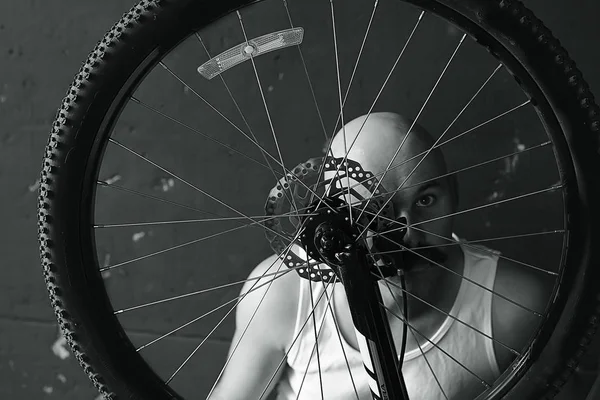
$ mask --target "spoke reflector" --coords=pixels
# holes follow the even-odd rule
[[[292,28],[267,34],[247,41],[239,44],[223,52],[206,62],[197,69],[200,74],[209,80],[219,75],[223,72],[248,60],[252,57],[256,57],[272,51],[292,46],[302,44],[304,33],[304,29],[300,27]]]

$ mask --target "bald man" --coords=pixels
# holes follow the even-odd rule
[[[409,227],[402,244],[408,248],[427,248],[404,252],[410,328],[407,335],[403,371],[410,400],[464,400],[474,398],[485,390],[484,381],[490,385],[516,357],[510,349],[521,351],[540,322],[537,316],[491,293],[498,293],[529,309],[543,313],[549,296],[550,286],[541,284],[538,274],[526,267],[509,261],[497,252],[481,246],[469,245],[453,233],[452,218],[437,218],[454,212],[458,206],[456,182],[453,177],[439,177],[447,173],[443,154],[437,149],[428,154],[415,171],[411,172],[423,156],[388,171],[381,184],[389,192],[403,186],[393,195],[392,202],[396,218],[406,217]],[[243,400],[266,399],[269,393],[275,392],[277,400],[343,400],[372,399],[344,289],[304,280],[294,273],[288,273],[265,286],[248,294],[236,309],[236,327],[230,355],[239,338],[243,336],[210,400]],[[423,128],[416,125],[409,131],[412,122],[394,113],[373,113],[368,117],[362,116],[348,123],[333,139],[331,148],[334,156],[344,157],[344,133],[347,147],[355,140],[348,157],[375,175],[384,172],[402,143],[401,149],[392,162],[392,167],[431,148],[434,142]],[[382,280],[379,284],[384,302],[396,315],[401,315],[402,300],[397,278],[391,277],[388,284]],[[249,278],[256,278],[284,267],[276,254],[262,261],[252,272]],[[390,314],[388,318],[398,351],[402,338],[402,321]],[[241,290],[243,295],[254,285],[255,280],[249,280]],[[268,282],[272,277],[259,279],[257,286]],[[318,333],[318,353],[314,348]]]

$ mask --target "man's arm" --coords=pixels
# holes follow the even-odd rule
[[[252,279],[245,283],[241,291],[241,296],[251,290],[238,305],[236,311],[236,328],[229,351],[228,357],[230,356],[241,336],[243,336],[231,358],[215,390],[208,400],[239,400],[258,399],[271,379],[275,375],[261,399],[266,399],[268,394],[273,390],[285,368],[285,364],[275,373],[284,358],[287,344],[293,332],[297,302],[298,278],[294,272],[288,272],[284,275],[272,275],[259,279]],[[255,278],[278,271],[287,271],[287,267],[281,265],[281,260],[272,256],[261,262],[252,272],[248,278]]]

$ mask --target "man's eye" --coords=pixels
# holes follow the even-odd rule
[[[428,207],[434,204],[436,199],[437,198],[433,195],[425,195],[418,199],[416,203],[418,207]]]

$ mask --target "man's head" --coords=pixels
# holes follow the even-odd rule
[[[447,173],[446,165],[442,152],[437,148],[425,155],[435,142],[424,128],[416,124],[410,129],[413,122],[395,113],[372,113],[368,118],[361,116],[349,122],[335,136],[332,141],[331,149],[335,157],[343,157],[350,146],[355,141],[349,152],[348,158],[361,164],[364,170],[370,171],[381,180],[380,174],[390,168],[383,179],[382,185],[388,193],[402,188],[394,194],[392,201],[396,218],[405,217],[410,225],[416,225],[409,228],[404,238],[404,244],[410,248],[447,244],[452,234],[452,217],[438,218],[456,211],[458,197],[454,175],[441,177]],[[443,262],[446,255],[443,247],[432,251],[419,252],[437,262]],[[405,259],[410,259],[412,263],[423,264],[423,259],[407,251]],[[394,156],[400,146],[400,151]],[[344,144],[344,132],[346,139]]]

